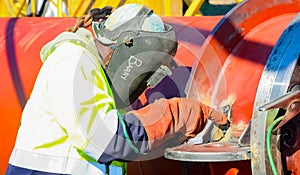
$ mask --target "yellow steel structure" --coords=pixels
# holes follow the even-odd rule
[[[0,17],[9,17],[24,16],[25,14],[27,5],[26,0],[0,0]]]
[[[191,1],[189,0],[185,0],[185,2],[188,6],[189,7],[186,11],[184,15],[185,16],[194,16],[198,14],[200,14],[199,8],[200,10],[200,8],[203,4],[205,0],[195,0]]]
[[[146,5],[152,9],[161,16],[190,16],[201,15],[199,10],[205,0],[144,0],[67,0],[47,0],[51,3],[54,4],[57,10],[57,17],[64,17],[68,16],[73,17],[77,17],[87,13],[91,8],[101,8],[105,6],[112,6],[115,8],[120,6],[124,4],[134,3]],[[20,17],[25,16],[27,5],[28,7],[27,0],[0,0],[0,17]],[[33,16],[35,15],[36,9],[36,5],[38,0],[31,0],[31,7]],[[184,14],[182,14],[183,2],[189,7]],[[63,2],[67,7],[68,15],[63,12],[62,7]],[[244,0],[236,0],[237,4]]]
[[[72,17],[77,17],[87,13],[89,9],[94,8],[101,8],[105,6],[112,6],[115,8],[120,6],[124,4],[134,3],[146,5],[154,10],[158,14],[162,16],[182,16],[182,0],[88,0],[67,0],[69,1],[59,0],[48,0],[55,5],[57,10],[57,17],[64,17],[67,15],[63,13],[62,6],[63,1],[66,3],[69,16]],[[26,0],[0,0],[0,17],[20,17],[25,16],[26,10],[28,5]],[[36,11],[36,5],[38,0],[31,0],[31,6],[33,17]]]

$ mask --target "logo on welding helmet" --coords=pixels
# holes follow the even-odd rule
[[[133,56],[130,56],[129,60],[128,58],[128,64],[124,70],[123,71],[122,75],[120,76],[123,80],[127,80],[127,78],[129,75],[131,71],[134,67],[140,67],[142,64],[142,60],[139,59]]]

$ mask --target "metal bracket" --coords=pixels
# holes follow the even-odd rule
[[[264,105],[259,108],[260,111],[264,111],[276,108],[281,108],[286,110],[286,112],[284,116],[284,118],[273,130],[274,133],[276,131],[293,118],[299,113],[300,113],[300,90],[297,90],[293,92],[290,92],[268,103]]]

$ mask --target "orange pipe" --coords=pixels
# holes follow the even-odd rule
[[[218,108],[226,104],[232,105],[232,122],[233,134],[238,138],[251,119],[253,110],[257,87],[265,64],[269,55],[278,39],[291,20],[300,9],[299,1],[275,3],[271,4],[272,0],[266,1],[245,1],[244,3],[252,3],[252,5],[239,6],[232,14],[227,14],[213,31],[204,44],[205,49],[201,53],[199,61],[195,67],[193,74],[192,84],[189,96],[196,98]],[[269,4],[268,9],[263,7]]]
[[[36,77],[41,65],[41,62],[39,58],[39,52],[42,46],[53,38],[59,33],[63,31],[68,26],[72,26],[75,20],[66,19],[44,18],[1,18],[0,21],[1,28],[0,29],[0,42],[3,47],[0,47],[0,68],[1,72],[0,77],[0,110],[1,114],[0,121],[0,126],[1,130],[0,135],[0,174],[4,174],[8,161],[9,156],[14,144],[18,127],[20,123],[20,118],[22,110],[30,94]]]

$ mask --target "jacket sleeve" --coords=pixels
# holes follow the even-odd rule
[[[132,143],[138,150],[141,154],[149,152],[148,151],[148,139],[147,134],[143,126],[138,118],[137,118],[132,114],[123,114],[121,117],[123,118],[125,126],[122,125],[120,121],[118,123],[118,128],[116,133],[113,137],[103,153],[98,160],[98,162],[103,163],[108,163],[114,160],[123,161],[127,162],[128,161],[132,161],[138,159],[141,155],[136,153],[132,148],[126,139],[124,132],[124,127],[125,127],[125,128]]]

